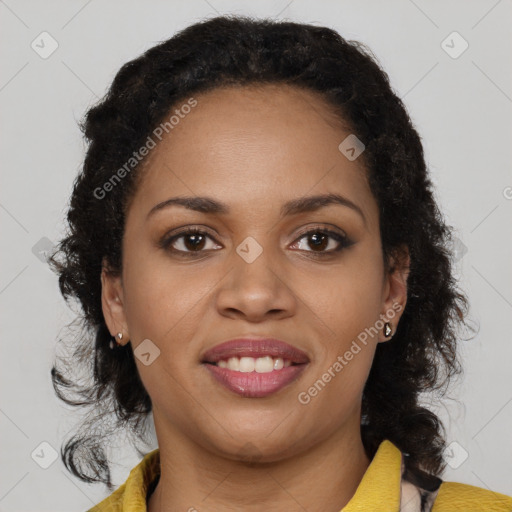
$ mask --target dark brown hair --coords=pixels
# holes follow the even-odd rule
[[[78,301],[83,329],[75,338],[72,356],[60,362],[70,372],[85,369],[86,382],[67,376],[55,363],[51,373],[56,394],[69,405],[88,406],[91,414],[60,452],[67,469],[84,481],[112,484],[105,441],[123,427],[136,438],[144,438],[144,423],[151,411],[151,401],[138,375],[130,343],[116,350],[109,350],[110,335],[102,313],[100,273],[105,256],[113,272],[122,272],[121,245],[127,208],[137,186],[138,164],[100,200],[95,192],[117,172],[178,103],[193,94],[228,85],[287,84],[319,93],[365,145],[363,157],[371,190],[378,204],[383,257],[387,271],[392,271],[390,258],[406,245],[411,257],[406,308],[391,342],[379,343],[362,399],[362,440],[371,459],[383,439],[389,439],[407,455],[407,465],[438,475],[444,468],[444,428],[437,415],[419,403],[423,393],[435,391],[441,396],[452,377],[461,372],[456,349],[458,324],[463,325],[468,306],[467,297],[458,289],[452,273],[451,232],[437,206],[426,166],[421,141],[400,98],[393,92],[387,76],[369,50],[360,43],[346,40],[327,27],[238,16],[221,16],[191,25],[170,39],[155,46],[120,68],[106,96],[88,111],[81,126],[89,144],[83,166],[75,181],[67,216],[69,229],[49,261],[58,275],[60,290],[67,301],[71,297]]]

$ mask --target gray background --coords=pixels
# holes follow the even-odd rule
[[[461,346],[466,375],[451,391],[452,399],[430,405],[445,419],[451,446],[445,480],[460,481],[512,495],[512,393],[510,363],[512,356],[512,238],[511,234],[512,180],[510,165],[512,84],[510,63],[512,6],[510,0],[460,1],[284,1],[236,2],[224,0],[162,1],[0,1],[0,52],[2,64],[0,82],[2,184],[0,198],[2,260],[0,282],[2,338],[0,414],[1,444],[0,511],[84,511],[110,493],[103,486],[88,486],[67,473],[59,458],[43,469],[81,415],[55,398],[49,375],[57,336],[74,316],[58,293],[56,276],[47,268],[42,252],[62,236],[67,201],[85,149],[77,123],[87,108],[104,94],[120,65],[187,25],[218,13],[236,12],[327,25],[349,38],[368,44],[390,76],[393,87],[403,99],[421,136],[439,200],[448,222],[456,228],[458,239],[457,274],[472,303],[470,317],[481,333]],[[139,459],[120,439],[113,469],[114,483],[119,486]],[[54,53],[43,59],[39,53],[51,49],[49,36],[39,36],[46,30],[59,45]],[[452,32],[456,31],[470,46],[459,56],[463,41]],[[38,54],[30,45],[39,45]]]

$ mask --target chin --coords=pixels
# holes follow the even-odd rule
[[[288,440],[288,444],[284,443],[282,435],[271,440],[267,431],[257,435],[252,432],[245,436],[241,435],[230,438],[226,444],[222,443],[216,446],[216,450],[219,454],[228,459],[251,463],[272,463],[280,461],[289,457],[296,453],[302,444],[299,445],[290,435],[283,438]]]

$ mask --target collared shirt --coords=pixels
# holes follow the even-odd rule
[[[474,486],[455,482],[447,482],[421,471],[406,471],[405,457],[395,445],[388,440],[383,440],[365,473],[354,495],[340,512],[512,512],[512,497]],[[141,462],[132,469],[125,483],[104,500],[86,512],[147,512],[147,502],[160,477],[160,449],[155,449],[144,456]]]

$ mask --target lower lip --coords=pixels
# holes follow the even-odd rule
[[[216,380],[232,391],[246,398],[259,398],[267,396],[277,392],[287,385],[297,379],[304,370],[307,364],[292,365],[281,369],[266,373],[250,372],[241,372],[219,367],[216,365],[204,363],[204,365]]]

